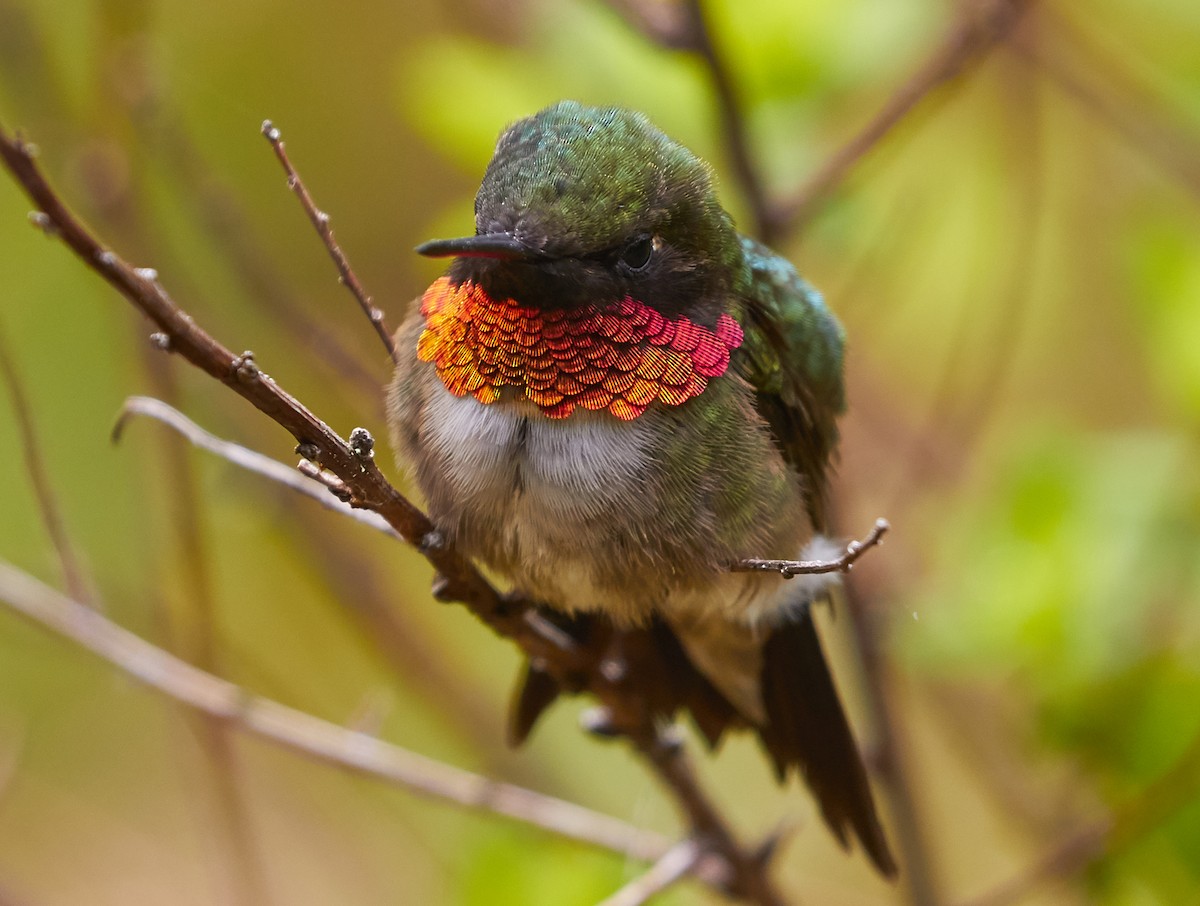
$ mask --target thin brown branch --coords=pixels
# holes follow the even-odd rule
[[[159,327],[152,342],[165,351],[175,352],[226,385],[292,434],[311,471],[355,507],[376,511],[409,543],[416,547],[439,572],[434,594],[441,600],[461,602],[498,634],[517,643],[529,658],[534,659],[566,689],[591,692],[612,715],[616,732],[628,739],[670,790],[696,837],[728,870],[727,891],[765,906],[782,902],[767,878],[765,861],[739,846],[726,822],[698,784],[693,769],[676,746],[666,746],[642,695],[600,668],[605,653],[594,645],[563,645],[562,635],[535,618],[532,603],[518,596],[503,596],[433,528],[432,522],[389,483],[373,461],[371,436],[363,429],[354,430],[350,444],[260,370],[249,351],[238,356],[210,336],[170,298],[152,270],[135,268],[102,245],[63,204],[36,166],[30,146],[0,130],[0,159],[39,209],[32,218],[46,233],[61,237],[74,252]]]
[[[378,412],[381,406],[378,389],[383,379],[362,361],[363,356],[340,340],[334,332],[306,309],[288,287],[288,279],[271,264],[271,258],[249,225],[245,210],[228,187],[211,171],[178,116],[159,111],[153,118],[153,130],[148,125],[149,117],[143,116],[133,119],[144,139],[155,142],[155,150],[161,149],[177,189],[214,246],[222,253],[245,290],[246,295],[273,317],[272,323],[291,336],[298,345],[337,374],[353,383],[355,390],[348,400],[367,411]]]
[[[1030,866],[985,894],[968,901],[969,906],[1007,906],[1028,896],[1038,885],[1057,878],[1069,877],[1082,871],[1102,856],[1119,852],[1142,839],[1146,833],[1160,826],[1178,811],[1194,804],[1200,792],[1200,734],[1196,734],[1188,747],[1169,769],[1158,777],[1138,795],[1125,803],[1111,815],[1098,818],[1056,843]]]
[[[0,906],[32,906],[33,901],[19,896],[8,887],[0,882]]]
[[[70,539],[47,472],[27,396],[16,366],[9,353],[5,336],[0,331],[0,370],[9,393],[21,445],[24,464],[36,501],[41,520],[57,556],[63,580],[70,594],[78,600],[90,603],[95,600],[91,584]]]
[[[24,753],[26,741],[26,732],[24,726],[20,726],[10,729],[0,741],[0,804],[2,804],[17,774]]]
[[[799,230],[812,218],[820,204],[844,181],[854,167],[910,114],[935,89],[962,76],[971,65],[976,64],[1009,35],[1032,0],[967,0],[962,4],[957,20],[933,51],[863,127],[831,155],[807,180],[794,197],[776,208],[776,228],[780,233]]]
[[[863,698],[876,737],[868,758],[874,772],[884,784],[888,794],[893,827],[905,870],[902,877],[911,906],[937,906],[944,901],[938,891],[935,868],[925,824],[921,819],[918,796],[912,782],[902,721],[894,704],[896,681],[888,672],[888,665],[882,646],[878,612],[862,599],[854,583],[850,583],[846,589],[849,623],[860,662]]]
[[[1072,834],[1057,843],[1033,864],[980,897],[968,901],[962,906],[1007,906],[1026,897],[1040,884],[1055,878],[1066,877],[1079,871],[1104,852],[1112,827],[1111,820],[1102,820]]]
[[[326,484],[300,473],[296,469],[233,442],[222,439],[205,430],[169,404],[151,397],[133,396],[126,399],[112,431],[113,442],[119,441],[131,419],[137,416],[147,417],[167,425],[194,445],[242,469],[286,487],[315,501],[323,507],[355,520],[399,540],[400,536],[393,527],[375,512],[352,507],[331,493]]]
[[[710,78],[717,102],[725,145],[752,216],[754,234],[765,243],[772,244],[778,237],[779,222],[772,212],[760,172],[752,157],[742,104],[725,60],[717,47],[709,25],[702,0],[686,0],[687,28],[691,36],[694,50],[704,63]]]
[[[158,348],[178,354],[237,393],[293,435],[308,458],[339,475],[354,491],[356,505],[376,509],[406,540],[418,542],[433,529],[429,521],[390,486],[372,463],[363,461],[339,435],[259,369],[250,352],[236,355],[209,335],[169,297],[152,269],[134,267],[102,245],[56,196],[34,162],[30,146],[0,131],[0,158],[39,209],[33,216],[34,223],[62,239],[85,264],[102,276],[160,329],[150,338]],[[464,597],[493,598],[498,605],[500,598],[463,559],[452,553],[434,553],[431,558]]]
[[[691,53],[697,56],[704,66],[713,87],[724,143],[735,175],[739,183],[752,219],[750,232],[769,245],[778,237],[779,219],[772,210],[760,171],[753,159],[742,105],[730,70],[714,39],[702,0],[684,0],[680,3],[642,2],[635,0],[609,0],[608,5],[634,30],[652,42],[666,49]]]
[[[271,145],[287,176],[288,187],[297,196],[314,227],[318,232],[339,272],[339,281],[351,291],[365,313],[393,361],[397,358],[395,346],[390,332],[385,324],[384,315],[366,292],[333,234],[328,214],[318,209],[312,197],[290,160],[279,130],[269,119],[262,123],[262,132]]]
[[[608,0],[607,4],[631,28],[652,42],[670,50],[695,50],[695,41],[687,20],[688,15],[682,4],[671,0]]]
[[[37,624],[76,643],[142,683],[187,706],[282,747],[316,760],[402,786],[417,794],[491,812],[535,826],[558,835],[645,861],[657,860],[668,847],[665,840],[619,820],[561,800],[445,765],[371,736],[333,724],[309,714],[253,694],[232,683],[197,668],[115,624],[84,605],[65,596],[0,559],[0,598],[12,609]]]
[[[724,140],[735,172],[752,213],[755,234],[769,245],[804,226],[832,191],[845,180],[853,168],[936,88],[961,76],[967,68],[983,59],[995,46],[1007,38],[1032,0],[963,0],[955,23],[927,58],[858,132],[832,153],[791,199],[779,203],[767,196],[760,173],[751,157],[743,113],[729,71],[716,49],[703,10],[702,0],[684,0],[679,4],[649,4],[628,0],[610,0],[609,5],[633,28],[664,48],[694,52],[705,64],[717,98]]]
[[[792,578],[799,575],[823,574],[837,572],[845,573],[850,571],[854,564],[865,552],[881,543],[883,537],[890,528],[890,524],[884,518],[878,518],[872,529],[864,539],[851,541],[841,556],[832,560],[816,560],[810,561],[749,558],[737,561],[730,566],[730,572],[749,572],[753,571],[776,572],[786,578]]]
[[[1036,35],[1016,35],[1011,43],[1014,52],[1037,68],[1082,109],[1183,185],[1195,199],[1200,199],[1200,143],[1194,133],[1180,127],[1178,121],[1165,113],[1160,99],[1136,83],[1124,69],[1123,61],[1088,46],[1074,27],[1059,16],[1050,19],[1054,32],[1054,40],[1035,41]],[[1071,51],[1087,59],[1091,72],[1103,74],[1101,79],[1090,78],[1067,60]]]
[[[690,839],[677,844],[665,853],[647,872],[602,901],[598,906],[640,906],[686,877],[695,869],[703,857],[703,851]]]
[[[194,462],[182,438],[173,435],[160,438],[159,457],[170,492],[166,500],[173,541],[163,552],[171,560],[166,569],[179,593],[155,601],[165,630],[166,647],[175,655],[209,672],[219,672],[220,655],[215,616],[215,602],[207,533],[203,530],[208,501],[199,490]],[[194,801],[202,820],[213,822],[215,843],[222,848],[228,872],[222,898],[234,906],[272,906],[270,887],[264,872],[263,854],[250,812],[250,789],[232,726],[205,714],[190,712],[185,720],[203,755],[200,763],[207,776],[208,784],[189,783],[198,793]],[[179,397],[177,369],[172,361],[148,347],[139,350],[151,385],[159,393],[172,400]],[[189,770],[188,779],[194,782],[196,776]]]

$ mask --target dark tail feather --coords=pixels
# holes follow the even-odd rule
[[[525,742],[542,713],[557,699],[561,691],[559,684],[551,675],[527,662],[523,676],[518,684],[511,708],[508,732],[508,744],[516,748]]]
[[[542,614],[571,636],[577,644],[595,649],[597,658],[607,653],[618,652],[628,669],[628,683],[646,696],[647,704],[654,715],[670,721],[680,709],[689,711],[709,745],[715,747],[727,728],[745,725],[734,708],[691,663],[670,628],[656,619],[648,627],[618,631],[602,618],[586,614],[569,617],[546,610]],[[542,714],[564,691],[552,676],[528,664],[514,696],[510,717],[508,740],[513,746],[523,744]]]
[[[806,607],[800,619],[774,628],[764,650],[763,695],[769,723],[758,732],[782,782],[790,768],[797,769],[818,800],[824,820],[845,848],[849,848],[848,831],[852,831],[880,872],[891,878],[898,870],[878,819],[866,772],[832,680],[810,612]]]
[[[579,689],[564,689],[556,679],[533,664],[527,662],[523,674],[515,690],[511,705],[508,732],[509,745],[515,747],[523,744],[544,712],[563,692],[574,693]],[[587,648],[604,642],[606,622],[593,619],[589,614],[569,615],[545,608],[539,608],[539,614],[567,635],[576,645]]]
[[[806,607],[800,620],[776,627],[765,645],[762,689],[769,725],[756,729],[781,781],[795,768],[816,796],[825,821],[844,847],[849,847],[849,832],[854,833],[877,868],[890,878],[898,872],[877,817],[866,773],[829,673],[812,618]],[[568,617],[548,611],[544,614],[583,646],[596,646],[597,655],[617,649],[628,666],[628,682],[646,695],[652,713],[670,720],[680,710],[688,711],[709,745],[715,748],[726,730],[749,725],[703,674],[691,663],[669,625],[657,619],[644,629],[616,630],[603,618],[586,615]],[[509,733],[510,742],[517,746],[526,739],[539,718],[564,690],[546,673],[528,665],[514,700]]]

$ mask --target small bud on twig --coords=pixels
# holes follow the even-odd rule
[[[58,234],[58,229],[49,216],[44,211],[31,211],[28,215],[29,222],[49,237],[56,237]]]
[[[240,381],[249,382],[258,379],[261,373],[258,367],[254,361],[254,352],[247,350],[240,355],[234,358],[232,365],[233,371],[236,376]]]
[[[353,453],[360,459],[372,459],[375,442],[373,437],[367,429],[360,427],[356,427],[350,432],[348,443]]]
[[[579,719],[582,729],[600,738],[611,739],[620,736],[620,732],[614,722],[611,710],[603,706],[593,706],[585,709],[581,714]]]

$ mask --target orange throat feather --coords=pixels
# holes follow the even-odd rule
[[[628,296],[612,307],[566,310],[546,310],[523,306],[510,299],[494,300],[472,281],[455,284],[446,276],[432,283],[420,303],[426,326],[418,341],[418,358],[433,363],[444,386],[457,397],[471,395],[484,404],[496,402],[503,388],[516,388],[549,418],[566,418],[578,407],[593,411],[606,410],[620,420],[633,420],[655,401],[670,406],[678,406],[703,392],[709,380],[727,371],[731,352],[742,344],[743,330],[730,315],[721,314],[713,331],[684,317],[668,318],[643,303]]]

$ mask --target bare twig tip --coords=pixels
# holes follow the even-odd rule
[[[587,732],[604,739],[611,739],[619,736],[620,732],[614,723],[612,711],[604,706],[594,706],[585,709],[580,715],[579,720],[581,727]]]
[[[431,596],[436,600],[443,603],[449,603],[452,599],[450,588],[450,581],[445,575],[438,573],[434,578],[431,587]]]
[[[110,432],[110,441],[114,446],[121,442],[125,428],[131,418],[132,414],[127,407],[123,407],[119,413]]]
[[[40,211],[29,211],[28,218],[31,224],[43,232],[47,236],[54,237],[59,234],[59,230],[47,213]]]
[[[293,166],[279,138],[279,133],[268,121],[264,123],[264,133],[272,142],[275,153],[286,174],[288,187],[297,197],[325,246],[339,273],[339,282],[349,288],[373,326],[393,361],[398,357],[390,334],[383,323],[382,315],[376,316],[371,298],[365,291],[352,269],[346,256],[336,241],[330,228],[330,218],[328,214],[318,209],[311,195]]]
[[[669,725],[662,728],[656,739],[656,744],[664,754],[670,757],[676,757],[681,751],[684,744],[684,738],[681,731],[677,725]]]
[[[756,571],[777,572],[786,580],[799,575],[810,575],[837,572],[848,573],[856,562],[867,550],[880,544],[882,537],[890,529],[890,524],[884,518],[878,518],[868,536],[861,540],[852,540],[846,546],[841,556],[830,560],[777,560],[752,558],[736,561],[730,565],[731,571],[738,572]]]

